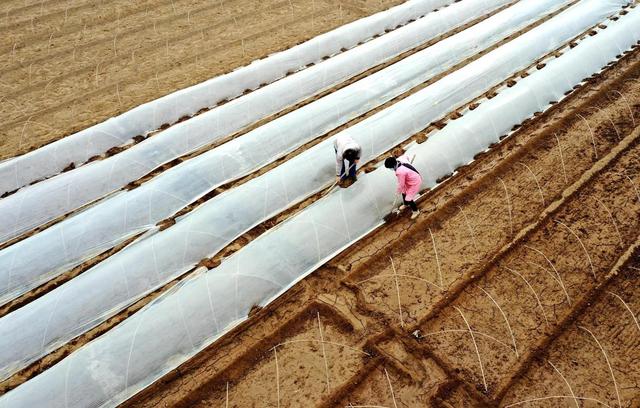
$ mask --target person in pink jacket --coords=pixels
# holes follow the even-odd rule
[[[385,167],[394,170],[397,178],[398,185],[397,192],[402,195],[403,202],[397,210],[401,211],[408,206],[412,211],[411,219],[417,218],[420,212],[414,200],[420,189],[422,182],[422,178],[418,171],[411,164],[410,160],[405,154],[397,158],[391,156],[385,160]]]

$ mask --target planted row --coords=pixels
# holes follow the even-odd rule
[[[323,57],[330,56],[352,47],[377,35],[418,18],[436,9],[450,4],[453,0],[412,0],[398,6],[340,27],[282,52],[277,53],[227,74],[212,79],[200,84],[181,90],[135,108],[127,112],[22,156],[0,163],[0,194],[20,188],[38,180],[56,175],[72,163],[77,165],[85,162],[93,156],[102,154],[112,147],[121,145],[138,135],[145,135],[160,128],[164,124],[171,124],[183,117],[196,114],[200,109],[214,106],[219,102],[240,96],[246,89],[254,89],[266,83],[270,83],[284,77],[288,72],[300,70],[309,64],[321,61]]]
[[[168,229],[129,247],[55,290],[0,319],[0,363],[5,377],[98,324],[150,292],[188,271],[202,259],[218,251],[249,229],[327,186],[334,176],[333,138],[321,143],[257,178],[212,199]],[[362,146],[362,161],[369,161],[413,135],[457,107],[472,100],[618,10],[623,1],[584,0],[552,19],[433,84],[344,131]],[[361,229],[370,224],[367,218],[380,220],[385,211],[385,198],[375,194],[388,194],[385,178],[374,172],[345,192],[332,210],[330,219],[302,218],[309,220],[305,227],[328,240],[306,239],[307,235],[278,235],[279,244],[305,246],[294,251],[283,251],[268,240],[259,240],[274,249],[271,256],[281,260],[278,274],[266,267],[272,258],[242,255],[239,272],[249,265],[265,265],[265,273],[253,272],[243,278],[244,285],[262,296],[265,291],[279,290],[305,273],[304,265],[311,259],[320,264],[338,246],[349,243],[361,235]],[[451,172],[457,162],[467,157],[458,153],[460,138],[447,138],[454,148],[449,159],[441,159]],[[335,197],[321,200],[304,213],[313,214],[327,202],[335,203]],[[222,279],[211,288],[229,294],[226,282]],[[426,171],[427,181],[439,171]],[[223,306],[235,312],[236,303]],[[370,178],[380,184],[375,187],[366,180]],[[219,301],[234,300],[229,296],[221,296]],[[352,230],[352,222],[356,222],[361,226]],[[336,234],[343,238],[327,241]],[[247,296],[246,303],[256,297]],[[245,303],[237,310],[244,311]],[[269,234],[275,234],[282,226]]]
[[[104,200],[88,210],[73,216],[0,252],[0,269],[7,272],[0,280],[0,304],[13,299],[65,271],[78,265],[92,256],[109,249],[136,234],[153,228],[156,223],[171,216],[215,188],[256,170],[308,142],[405,92],[415,86],[441,73],[500,40],[520,30],[528,24],[571,1],[544,0],[520,2],[498,14],[372,75],[288,114],[165,172],[134,190],[122,193]],[[468,0],[465,10],[455,5],[415,23],[415,29],[425,32],[438,32],[437,21],[461,22],[471,17],[467,12],[474,3],[482,8],[473,10],[473,14],[486,12],[500,3],[477,0]]]

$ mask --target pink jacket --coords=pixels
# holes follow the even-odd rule
[[[420,189],[422,182],[422,177],[417,173],[405,166],[399,165],[398,166],[395,171],[398,182],[398,193],[404,194],[406,195],[405,199],[408,201],[413,201]],[[409,158],[405,155],[396,158],[399,163],[410,163]]]

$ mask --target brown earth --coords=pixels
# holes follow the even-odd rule
[[[172,92],[201,82],[297,44],[339,26],[398,4],[400,0],[337,1],[333,0],[270,0],[257,3],[249,0],[231,0],[211,2],[202,0],[148,0],[133,2],[122,0],[95,2],[84,0],[61,1],[51,0],[37,2],[7,1],[0,5],[0,70],[3,74],[0,83],[0,112],[4,121],[0,125],[0,160],[23,153],[100,122],[134,107]]]
[[[128,402],[126,406],[320,406],[324,407],[504,406],[532,398],[573,395],[557,371],[563,374],[577,398],[589,398],[613,406],[619,404],[612,377],[616,378],[621,407],[637,406],[640,369],[635,363],[640,355],[640,332],[621,299],[638,315],[637,265],[639,261],[640,185],[640,52],[636,50],[613,68],[591,80],[562,103],[536,118],[422,199],[421,207],[427,214],[412,223],[403,218],[390,223],[340,255],[215,344]],[[318,347],[295,351],[277,348],[277,365],[273,346],[294,339],[326,308],[324,324],[331,328],[330,320],[348,322],[349,337],[334,332],[324,337],[325,351]],[[576,406],[575,398],[545,399],[547,406]],[[317,328],[305,338],[324,344]],[[579,406],[595,406],[592,400],[579,400]],[[603,346],[604,351],[584,328],[589,329]],[[292,370],[289,358],[297,358],[298,366]],[[260,397],[246,390],[261,390]],[[316,379],[313,387],[308,385],[309,377]],[[341,373],[353,373],[348,380]],[[605,352],[613,370],[608,369]]]
[[[100,325],[26,368],[0,384],[0,392],[9,390],[51,366],[70,353],[108,330],[172,287],[175,283],[184,278],[186,274],[154,292]],[[368,117],[386,107],[420,90],[461,66],[465,65],[527,30],[541,23],[540,21],[506,39],[488,50],[466,60],[444,73],[420,85],[389,102],[316,139],[274,163],[263,168],[240,180],[217,189],[183,210],[178,215],[185,214],[226,189],[234,187],[263,173],[331,135]],[[0,307],[0,317],[40,297],[122,249],[127,245],[122,244],[49,281],[45,284]],[[210,268],[219,264],[220,260],[224,259],[279,222],[283,221],[320,198],[323,194],[316,194],[298,205],[264,222],[245,234],[211,259],[202,260],[201,265]],[[522,75],[519,73],[486,93],[491,94],[507,86]],[[461,112],[470,110],[486,97],[486,95],[466,104],[468,108],[460,107]],[[423,131],[402,145],[406,145],[412,142],[425,140],[426,135]],[[426,44],[404,54],[400,58],[424,48],[439,39],[435,39]],[[173,217],[158,224],[163,228],[175,222]],[[353,79],[370,74],[380,69],[388,64],[383,64]],[[443,34],[442,38],[464,29],[467,25],[448,33]],[[25,235],[29,236],[38,232],[39,228]],[[164,167],[151,175],[157,175],[166,168]],[[145,176],[140,182],[144,182],[150,178]],[[535,67],[539,62],[534,62],[530,67]],[[560,53],[554,51],[551,57]],[[431,129],[444,125],[441,123]],[[201,154],[204,150],[193,154]],[[2,246],[13,244],[10,242]]]
[[[549,112],[536,116],[420,200],[424,214],[415,222],[397,218],[338,256],[214,344],[123,405],[128,406],[171,407],[215,406],[234,407],[346,407],[606,406],[640,407],[640,350],[639,299],[640,246],[640,49],[636,49],[602,74],[597,75]],[[10,57],[3,62],[0,100],[13,101],[13,108],[4,103],[0,158],[19,154],[159,96],[229,70],[400,1],[271,1],[254,6],[245,0],[228,0],[220,6],[194,0],[109,1],[96,5],[86,0],[7,0],[0,7],[1,52]],[[116,325],[173,285],[175,281],[1,384],[0,393],[6,392]],[[318,198],[314,197],[251,231],[204,265],[210,266]],[[0,315],[19,307],[87,269],[88,263],[1,309]],[[429,131],[457,118],[518,79],[518,74],[413,139],[424,140]],[[19,141],[33,125],[33,139],[26,144]],[[202,52],[190,43],[201,44],[219,51]],[[253,9],[265,11],[262,18],[254,21]],[[100,262],[120,247],[89,262]],[[56,131],[47,130],[43,123],[55,123]],[[104,91],[117,84],[117,94]],[[161,70],[157,81],[151,67]],[[544,59],[533,64],[544,70]]]
[[[640,308],[640,294],[637,288],[637,282],[640,277],[640,260],[637,256],[618,270],[616,275],[604,284],[592,306],[571,325],[543,355],[537,357],[528,369],[513,385],[503,400],[504,405],[517,406],[518,402],[535,398],[549,398],[538,402],[536,406],[545,407],[557,406],[559,400],[568,405],[578,400],[578,404],[587,405],[592,402],[605,403],[612,406],[618,405],[635,407],[640,406],[640,390],[638,386],[637,369],[640,357],[640,327],[638,323],[637,312]]]
[[[201,198],[193,203],[186,206],[174,216],[156,223],[161,230],[175,223],[175,219],[187,214],[224,191],[234,188],[265,173],[328,138],[343,130],[356,124],[407,97],[442,78],[459,68],[477,59],[494,49],[547,20],[550,16],[518,32],[486,50],[465,60],[448,70],[438,75],[395,98],[305,144],[292,152],[266,165],[246,176],[221,186],[206,194]],[[130,190],[136,188],[185,160],[189,160],[214,148],[227,141],[244,134],[253,129],[283,115],[321,98],[380,70],[439,41],[463,30],[478,22],[473,21],[465,25],[444,34],[383,64],[375,67],[337,86],[323,92],[279,113],[250,126],[242,131],[232,135],[217,143],[204,147],[193,153],[181,157],[157,169],[128,185],[124,190]],[[33,300],[36,294],[40,296],[70,279],[126,246],[120,244],[116,250],[107,251],[86,262],[81,266],[60,277],[47,282],[43,287],[29,293],[25,296],[0,307],[0,317],[19,306]],[[320,196],[314,196],[300,206],[296,206],[294,210],[285,211],[246,234],[253,237],[257,236],[275,224],[287,218],[294,212],[316,200]],[[1,250],[38,233],[43,230],[79,212],[84,211],[85,206],[77,210],[56,219],[7,242],[0,244]],[[411,140],[422,140],[424,134],[417,135]],[[225,252],[224,257],[230,254]]]

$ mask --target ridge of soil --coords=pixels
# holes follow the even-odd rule
[[[638,49],[601,74],[595,76],[562,103],[524,124],[518,131],[424,197],[419,206],[427,213],[416,224],[403,219],[390,223],[341,254],[216,343],[123,405],[133,406],[298,406],[294,396],[308,388],[290,386],[298,381],[330,386],[305,400],[311,406],[377,405],[382,406],[496,406],[521,401],[535,385],[527,380],[541,370],[540,355],[557,347],[572,347],[568,333],[588,314],[618,276],[630,277],[629,273],[617,272],[637,256],[640,172],[638,119],[640,115],[640,63]],[[283,338],[283,317],[300,316],[319,305],[333,307],[357,332],[350,342],[329,356],[328,368],[281,370],[275,382],[275,361],[268,338],[277,331],[279,343],[297,332],[293,329]],[[597,360],[602,373],[593,390],[607,390],[601,395],[591,396],[612,405],[617,404],[603,361]],[[239,390],[254,386],[276,392],[277,384],[289,384],[288,391],[265,402]],[[349,380],[329,381],[342,360],[358,365],[358,371]],[[628,398],[634,398],[632,384],[640,379],[640,371],[627,365],[624,379]],[[487,380],[485,390],[469,326],[475,336]],[[628,282],[620,295],[633,304],[638,289]],[[320,348],[295,357],[300,362],[319,361]],[[272,368],[271,375],[256,376],[255,360]],[[634,329],[629,317],[612,329],[614,333]],[[545,381],[545,387],[563,385],[558,376]],[[353,360],[362,351],[372,354],[373,359]],[[583,385],[593,381],[587,369],[580,380]],[[233,377],[224,370],[243,362]],[[555,363],[564,364],[563,354],[555,352]],[[614,98],[614,91],[620,91],[626,98]],[[582,359],[598,355],[593,353],[580,354]],[[594,132],[592,138],[582,116]],[[441,330],[455,330],[442,334],[430,334]],[[554,368],[543,364],[546,373]],[[555,399],[548,406],[559,406]],[[470,324],[466,327],[461,312]]]

